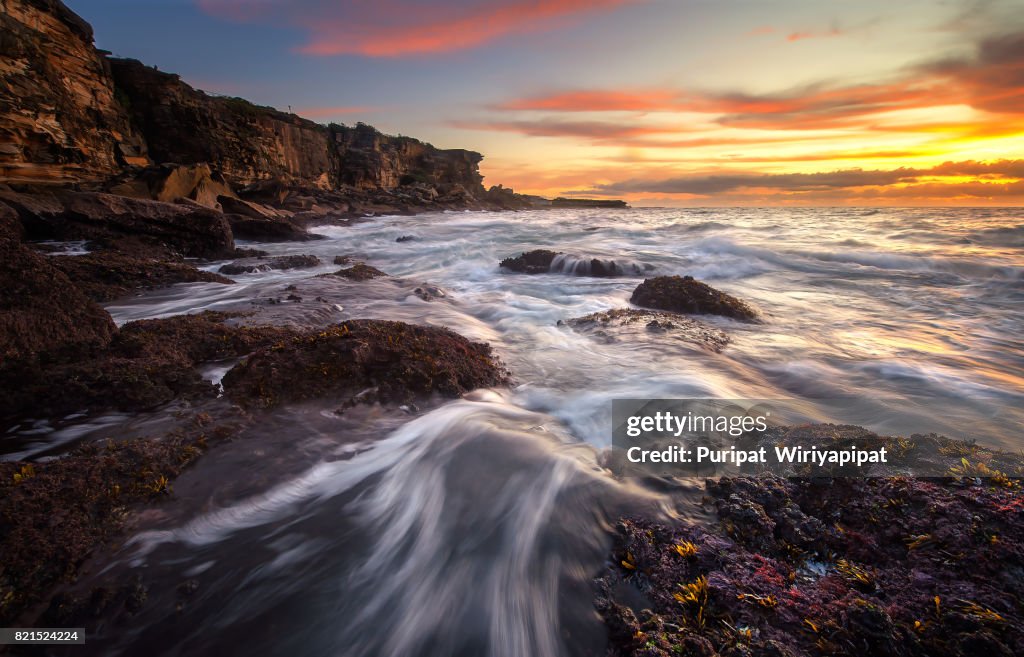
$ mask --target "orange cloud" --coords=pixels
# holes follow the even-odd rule
[[[286,3],[282,0],[197,0],[199,7],[208,13],[238,21],[277,21],[299,27],[308,32],[309,40],[298,48],[299,52],[316,56],[357,55],[376,57],[399,57],[420,54],[442,53],[474,48],[510,35],[553,29],[584,15],[613,9],[637,0],[477,0],[472,3],[447,1],[427,5],[409,0],[379,0],[375,2],[338,3],[327,0],[302,0]]]
[[[452,121],[448,124],[461,129],[520,133],[528,136],[549,137],[576,137],[592,139],[597,141],[614,140],[625,140],[653,135],[689,132],[684,128],[654,126],[614,122],[589,121],[534,120],[493,122]]]
[[[766,130],[790,130],[868,127],[868,117],[888,112],[964,104],[987,112],[1009,115],[1024,115],[1024,31],[982,39],[972,58],[937,61],[923,65],[906,74],[886,82],[848,86],[821,84],[776,94],[716,93],[653,88],[628,90],[571,90],[512,100],[495,106],[501,110],[581,112],[625,111],[642,112],[667,111],[712,114],[721,125]]]
[[[787,35],[786,40],[790,42],[794,42],[809,39],[839,36],[844,33],[836,27],[834,27],[829,30],[824,32],[804,31],[796,31]]]

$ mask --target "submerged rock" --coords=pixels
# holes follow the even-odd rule
[[[184,262],[145,258],[115,252],[103,251],[80,256],[55,257],[52,262],[71,279],[77,287],[94,300],[104,302],[126,296],[135,291],[143,289],[154,289],[187,282],[212,282],[226,284],[234,284],[232,280],[214,273],[204,271]]]
[[[262,407],[271,407],[281,403],[336,397],[347,404],[363,401],[402,403],[436,394],[446,397],[455,397],[477,388],[501,385],[507,382],[506,372],[487,344],[473,342],[447,329],[379,320],[350,320],[324,330],[304,333],[260,350],[229,371],[222,380],[226,392],[239,401]]]
[[[629,301],[635,305],[681,313],[700,314],[715,314],[749,322],[758,321],[757,313],[746,303],[689,276],[661,276],[645,280],[635,289]]]
[[[279,270],[285,270],[316,267],[321,264],[320,259],[312,255],[290,255],[270,258],[263,258],[247,261],[237,261],[221,266],[217,271],[222,274],[235,275],[264,271]]]
[[[548,250],[535,250],[523,253],[519,256],[507,258],[500,263],[500,267],[516,272],[529,274],[562,273],[580,276],[605,277],[638,276],[654,268],[649,265],[606,259],[580,257]]]
[[[653,333],[661,338],[673,338],[698,345],[719,353],[731,340],[724,331],[706,325],[695,320],[664,312],[623,308],[594,313],[581,317],[568,320],[564,323],[578,331],[596,335],[610,341],[633,337],[641,341],[648,341]]]
[[[386,273],[364,263],[359,262],[350,267],[341,269],[326,276],[336,276],[345,278],[356,281],[364,281],[376,278],[389,276]]]

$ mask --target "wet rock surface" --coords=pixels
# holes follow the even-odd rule
[[[507,258],[500,262],[499,266],[510,271],[529,274],[561,273],[579,276],[605,277],[638,276],[654,268],[649,265],[609,259],[576,256],[544,249],[522,252],[519,256]]]
[[[1015,655],[1024,650],[1024,578],[1024,531],[1021,524],[1024,501],[1018,479],[958,477],[923,479],[900,477],[858,478],[783,478],[767,476],[708,479],[706,504],[715,510],[720,522],[705,528],[640,517],[622,519],[617,528],[613,558],[597,582],[597,606],[609,631],[609,655],[855,655],[934,656]],[[947,441],[949,448],[973,449],[968,444]]]
[[[662,276],[647,279],[636,288],[631,297],[630,302],[639,306],[674,312],[692,314],[711,314],[720,315],[743,321],[752,322],[759,320],[756,311],[745,302],[712,287],[689,276]]]
[[[506,258],[500,262],[499,266],[512,271],[529,274],[535,274],[548,273],[552,262],[559,253],[549,250],[540,249],[522,253],[518,256]]]
[[[0,306],[3,310],[0,314],[0,372],[15,362],[90,352],[105,346],[115,332],[114,324],[107,313],[77,288],[63,271],[54,265],[55,259],[35,252],[20,242],[21,227],[14,214],[8,207],[0,204]]]
[[[224,388],[231,397],[248,404],[265,407],[311,399],[337,398],[344,403],[356,403],[360,401],[406,402],[436,394],[445,397],[455,397],[474,389],[507,383],[507,373],[488,345],[471,341],[447,329],[379,320],[350,320],[322,330],[303,333],[260,350],[229,371],[223,379]]]
[[[297,269],[315,267],[321,264],[320,259],[312,255],[291,255],[268,258],[258,258],[253,260],[237,261],[221,266],[217,271],[222,274],[235,275],[264,271]]]
[[[52,263],[67,275],[74,284],[93,300],[103,302],[110,301],[141,290],[157,289],[179,283],[208,282],[232,284],[232,280],[214,273],[204,271],[184,262],[159,259],[149,259],[116,252],[102,251],[79,256],[68,256],[53,258]]]
[[[0,623],[9,626],[40,619],[51,627],[66,619],[70,600],[60,594],[51,600],[55,586],[73,581],[91,553],[120,535],[131,512],[143,505],[157,504],[172,493],[172,480],[212,444],[235,433],[234,418],[218,424],[205,414],[197,414],[183,428],[158,438],[84,444],[61,459],[42,463],[0,462],[0,551],[4,556],[0,576]],[[131,596],[129,591],[95,591],[88,605],[93,615],[110,604],[125,604]]]
[[[622,308],[592,314],[567,320],[563,323],[577,331],[587,333],[608,341],[635,339],[639,342],[647,342],[653,337],[659,340],[673,339],[695,344],[716,352],[721,351],[731,340],[725,332],[691,319],[674,314],[663,312]]]
[[[26,239],[85,240],[100,241],[111,247],[124,239],[149,251],[193,257],[217,257],[231,252],[234,247],[231,227],[222,213],[199,205],[187,205],[119,196],[111,194],[46,188],[19,192],[0,190],[0,200],[16,210],[25,229]]]
[[[325,274],[328,276],[336,276],[355,281],[364,281],[376,278],[389,276],[385,273],[376,268],[361,262],[359,262],[350,267],[339,270],[330,274]]]
[[[56,417],[72,412],[86,410],[137,410],[149,408],[174,400],[216,396],[217,388],[199,374],[195,367],[200,363],[242,356],[261,346],[283,338],[290,334],[287,329],[263,326],[251,327],[232,326],[222,323],[235,315],[205,311],[199,314],[133,322],[121,327],[107,348],[88,355],[51,362],[28,361],[0,369],[0,387],[8,391],[0,400],[0,418],[15,419],[26,416],[39,418]]]

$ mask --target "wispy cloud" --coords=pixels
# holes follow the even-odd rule
[[[918,66],[885,82],[844,86],[833,83],[824,83],[772,94],[751,94],[740,92],[707,92],[666,88],[566,90],[510,100],[493,107],[499,110],[573,112],[687,112],[714,115],[713,120],[722,125],[765,130],[815,130],[867,125],[869,118],[881,113],[962,104],[994,113],[1024,115],[1024,31],[986,37],[978,45],[973,57],[940,60]]]
[[[449,0],[427,4],[408,0],[390,0],[337,2],[329,0],[196,0],[199,7],[208,13],[231,20],[249,22],[274,22],[300,28],[307,32],[308,40],[298,48],[299,52],[315,56],[358,55],[373,57],[399,57],[471,49],[513,35],[559,28],[587,15],[611,10],[637,0],[477,0],[467,1]]]
[[[943,177],[984,176],[984,180],[971,181],[989,196],[1006,189],[1020,189],[1020,179],[1024,177],[1024,160],[1000,160],[992,162],[971,161],[949,162],[931,168],[919,169],[902,167],[890,170],[845,169],[827,172],[770,174],[752,173],[693,174],[659,179],[634,178],[595,186],[592,192],[608,195],[641,193],[652,194],[680,194],[706,196],[743,190],[765,190],[777,193],[784,192],[811,193],[834,190],[912,185],[922,183],[933,186],[937,184],[931,179]]]

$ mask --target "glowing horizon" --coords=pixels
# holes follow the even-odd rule
[[[670,2],[551,0],[447,0],[428,4],[414,0],[393,0],[371,3],[318,0],[182,0],[170,3],[189,15],[190,25],[210,28],[210,44],[197,32],[200,49],[217,50],[212,34],[230,28],[230,45],[244,52],[272,54],[260,71],[231,53],[225,62],[195,61],[126,33],[148,17],[134,3],[117,18],[103,10],[119,3],[105,0],[98,6],[70,3],[96,26],[98,45],[158,64],[214,92],[222,86],[262,104],[288,107],[316,121],[365,121],[387,132],[409,134],[440,146],[482,151],[485,182],[539,195],[614,197],[645,205],[1024,205],[1024,21],[1011,0],[949,3],[922,0],[898,5],[874,1],[838,6],[798,1]]]

